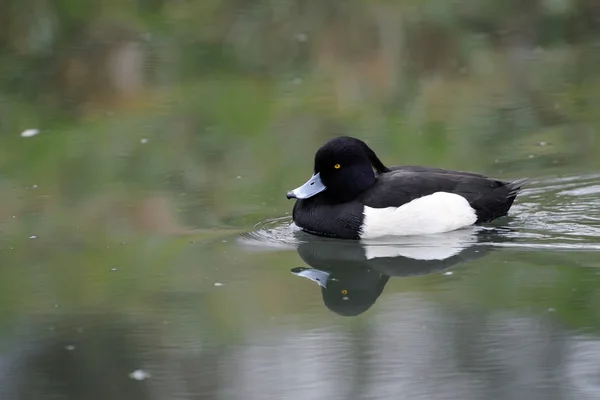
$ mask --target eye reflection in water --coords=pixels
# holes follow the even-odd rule
[[[297,248],[298,254],[309,267],[297,267],[290,270],[294,275],[308,279],[318,284],[320,288],[324,304],[328,309],[342,316],[357,316],[370,309],[382,293],[390,277],[407,277],[431,274],[483,257],[492,250],[492,247],[483,245],[493,234],[495,241],[508,239],[500,236],[493,230],[481,230],[477,231],[469,229],[441,234],[417,237],[391,238],[386,241],[379,240],[375,243],[362,243],[318,237],[301,232],[294,233],[300,243]]]

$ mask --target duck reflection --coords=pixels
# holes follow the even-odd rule
[[[390,238],[388,242],[380,240],[376,243],[362,243],[316,237],[300,231],[295,233],[297,239],[300,243],[297,248],[298,254],[311,268],[303,267],[294,268],[290,271],[297,276],[309,279],[320,286],[324,304],[330,310],[343,316],[357,316],[369,309],[381,294],[390,277],[406,277],[436,273],[457,265],[482,257],[491,250],[490,246],[480,245],[495,233],[491,231],[462,230],[441,234],[416,237]]]

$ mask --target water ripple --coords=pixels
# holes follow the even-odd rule
[[[435,247],[442,243],[489,245],[501,247],[554,249],[561,250],[585,250],[600,251],[600,174],[589,175],[562,177],[532,181],[518,198],[510,213],[509,217],[500,219],[485,227],[476,227],[456,233],[451,233],[426,237],[401,237],[387,238],[368,243],[369,246],[430,246]],[[266,220],[256,225],[253,230],[240,236],[240,242],[246,247],[256,250],[283,250],[296,248],[306,238],[294,224],[290,216]],[[473,234],[478,236],[477,244],[472,240]]]

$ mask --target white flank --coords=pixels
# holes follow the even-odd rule
[[[399,207],[378,208],[364,207],[364,218],[361,239],[371,239],[386,236],[397,236],[430,234],[447,232],[459,229],[474,224],[477,219],[475,211],[464,197],[459,195],[445,192],[437,192],[430,195],[421,197]]]
[[[366,258],[370,259],[386,257],[396,257],[401,256],[418,260],[444,260],[458,254],[465,249],[472,246],[476,241],[475,231],[472,229],[462,229],[455,231],[430,235],[408,236],[403,238],[393,237],[381,238],[361,241],[365,249]]]

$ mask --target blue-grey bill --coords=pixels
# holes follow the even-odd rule
[[[306,199],[311,197],[325,190],[326,187],[321,180],[320,173],[316,173],[303,185],[287,193],[287,198],[289,199],[293,198],[300,199]]]
[[[316,283],[321,287],[326,288],[328,279],[330,274],[326,272],[315,269],[309,268],[297,267],[299,268],[293,268],[291,272],[295,275],[303,277],[308,279]]]

